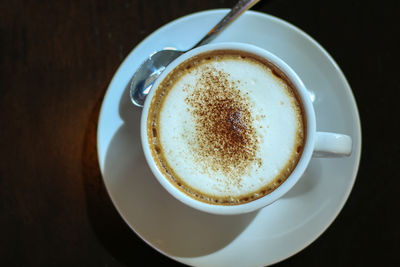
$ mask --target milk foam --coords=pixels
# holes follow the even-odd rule
[[[295,98],[285,82],[280,79],[269,69],[264,65],[240,58],[227,57],[223,60],[211,60],[205,64],[193,66],[191,70],[181,77],[164,97],[159,117],[157,138],[164,157],[180,184],[186,185],[196,194],[204,195],[212,201],[226,198],[234,202],[245,196],[258,197],[261,189],[272,183],[276,183],[277,178],[293,159],[293,153],[296,153],[298,135],[301,127],[301,113]],[[233,171],[235,166],[229,169],[211,168],[214,161],[213,157],[205,158],[205,162],[200,162],[196,151],[200,148],[196,142],[196,127],[198,123],[193,115],[193,108],[187,100],[196,89],[196,85],[205,69],[208,68],[215,72],[221,72],[226,74],[230,83],[235,85],[235,89],[247,100],[251,115],[251,121],[257,143],[255,152],[255,158],[246,166],[246,170]]]

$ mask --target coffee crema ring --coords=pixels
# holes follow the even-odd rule
[[[255,200],[271,192],[286,180],[295,167],[301,155],[305,133],[302,106],[294,88],[284,74],[269,62],[251,54],[233,50],[218,50],[198,55],[182,63],[168,74],[157,88],[151,103],[147,122],[149,145],[157,166],[168,180],[187,195],[204,202],[221,205],[235,205]],[[266,109],[263,100],[269,105]],[[279,160],[274,159],[275,154]]]

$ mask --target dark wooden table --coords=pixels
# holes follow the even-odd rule
[[[96,128],[99,111],[105,91],[116,70],[128,53],[146,36],[164,24],[179,17],[202,10],[231,7],[237,0],[209,0],[195,1],[167,0],[136,0],[116,1],[106,0],[70,1],[0,0],[0,259],[0,266],[136,266],[143,261],[151,265],[179,264],[155,251],[131,231],[118,214],[105,190],[97,160],[96,141]],[[399,179],[400,148],[398,111],[400,96],[399,18],[400,6],[397,1],[369,1],[263,0],[252,9],[280,17],[299,27],[316,39],[338,62],[353,89],[362,121],[363,143],[362,159],[356,183],[346,205],[335,221],[320,238],[298,254],[277,265],[284,266],[400,266]]]

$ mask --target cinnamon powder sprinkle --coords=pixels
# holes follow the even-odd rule
[[[195,122],[195,139],[194,154],[199,164],[204,163],[202,167],[205,171],[210,170],[221,173],[230,178],[227,182],[236,184],[240,186],[241,176],[250,170],[250,168],[254,162],[258,163],[262,160],[256,157],[259,142],[256,131],[253,125],[254,120],[251,113],[251,105],[248,97],[238,89],[238,81],[234,81],[230,79],[229,74],[210,66],[203,65],[200,68],[201,77],[197,81],[193,89],[185,100],[189,106]]]

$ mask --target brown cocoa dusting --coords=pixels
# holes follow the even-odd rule
[[[201,70],[201,76],[190,95],[186,99],[186,101],[192,109],[191,112],[195,119],[196,135],[196,146],[194,150],[199,163],[208,163],[202,168],[217,172],[221,172],[231,178],[231,182],[240,184],[240,177],[249,170],[251,163],[257,160],[256,155],[259,142],[256,131],[253,125],[253,119],[251,115],[251,105],[248,97],[239,90],[236,82],[231,80],[228,74],[209,66],[204,66]]]

